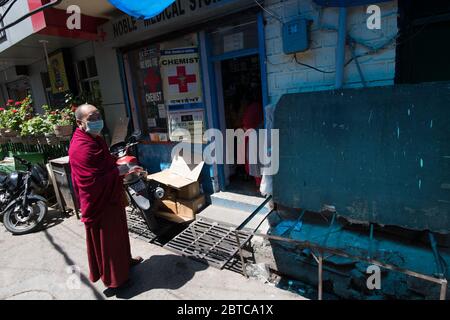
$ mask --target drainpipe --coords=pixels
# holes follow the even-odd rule
[[[338,35],[338,39],[336,51],[336,78],[335,85],[336,89],[342,89],[344,80],[345,58],[346,32],[347,24],[347,8],[343,7],[339,7],[339,20]]]

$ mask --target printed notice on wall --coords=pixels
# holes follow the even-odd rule
[[[229,35],[224,36],[224,52],[228,52],[233,51],[240,50],[244,49],[244,33],[242,32],[238,32],[240,33],[236,33]]]
[[[162,118],[167,118],[167,113],[166,106],[164,104],[160,104],[158,105],[159,117]]]
[[[164,96],[165,102],[169,109],[174,106],[189,109],[201,107],[203,102],[199,63],[199,57],[198,48],[193,47],[191,48],[185,48],[166,50],[162,50],[160,59],[161,73],[163,80]]]

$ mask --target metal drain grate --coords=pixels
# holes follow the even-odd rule
[[[203,261],[214,267],[221,269],[227,267],[235,270],[237,262],[234,256],[238,253],[239,249],[235,233],[235,228],[221,225],[216,222],[211,222],[202,220],[198,220],[191,224],[181,233],[167,243],[164,247],[179,254]],[[250,236],[239,233],[239,239],[241,246],[249,240]]]
[[[127,210],[127,219],[128,227],[129,231],[144,241],[153,242],[158,236],[149,230],[143,217],[141,217],[140,213],[133,209],[128,207]]]

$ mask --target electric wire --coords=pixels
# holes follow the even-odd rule
[[[13,1],[8,7],[2,15],[0,15],[0,23],[2,23],[4,19],[10,10],[14,5],[17,1],[18,0],[13,0]],[[3,2],[5,2],[4,4],[0,4],[0,6],[6,5],[10,0],[6,0]]]
[[[61,3],[63,1],[61,0],[55,0],[53,1],[48,3],[38,8],[31,11],[14,21],[5,26],[0,28],[0,33],[16,25],[29,17],[46,9],[57,5]]]
[[[271,16],[273,17],[281,23],[284,24],[284,22],[281,17],[280,17],[271,11],[266,8],[260,3],[259,4],[258,0],[254,0],[255,3],[263,10]]]

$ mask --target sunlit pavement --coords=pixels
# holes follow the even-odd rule
[[[132,254],[142,256],[146,261],[133,269],[131,275],[131,286],[121,291],[115,296],[107,298],[104,293],[105,288],[100,281],[94,284],[88,280],[88,269],[83,224],[74,217],[66,218],[54,211],[49,213],[46,229],[35,233],[23,236],[12,236],[0,223],[0,299],[163,299],[241,299],[246,300],[261,299],[265,300],[284,299],[303,299],[301,297],[255,280],[247,279],[239,274],[225,270],[219,270],[177,255],[162,248],[131,237]],[[81,276],[76,276],[79,269]]]

